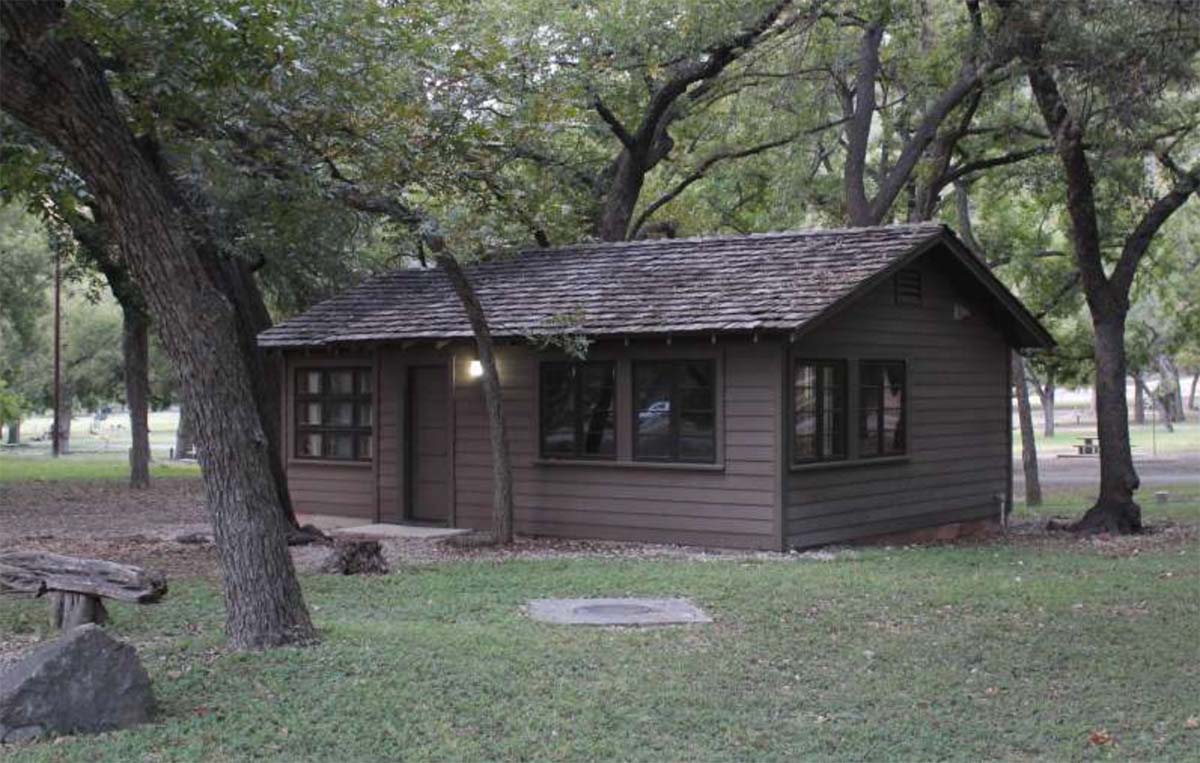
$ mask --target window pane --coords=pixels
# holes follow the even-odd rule
[[[302,370],[297,373],[297,392],[300,394],[319,394],[321,390],[321,372],[316,370]]]
[[[322,456],[322,435],[319,433],[301,433],[298,438],[298,456],[314,458]]]
[[[356,425],[364,427],[368,427],[372,425],[372,411],[373,407],[371,403],[359,403],[357,406],[357,418]]]
[[[327,433],[324,438],[325,454],[329,458],[350,459],[354,457],[354,435],[347,433],[342,433]]]
[[[860,444],[860,454],[864,456],[873,456],[880,454],[880,436],[878,422],[878,408],[862,408],[861,413]]]
[[[816,448],[816,438],[814,434],[797,432],[794,439],[794,458],[799,461],[816,459],[818,455]]]
[[[680,381],[681,387],[699,387],[707,389],[713,387],[713,364],[708,362],[696,362],[684,364],[685,369],[683,377]]]
[[[324,424],[332,426],[353,426],[354,422],[354,407],[353,403],[339,401],[328,403],[325,408],[327,418]]]
[[[636,365],[634,384],[635,407],[638,412],[654,413],[656,418],[664,413],[669,414],[671,407],[672,377],[672,367],[666,364],[650,363],[640,363]]]
[[[714,442],[713,437],[702,437],[680,436],[679,441],[679,459],[683,461],[694,461],[709,462],[715,459]]]
[[[840,411],[826,409],[822,413],[822,428],[821,453],[824,457],[831,458],[844,456],[843,435],[844,418]]]
[[[361,395],[369,395],[372,390],[372,384],[371,371],[369,369],[357,372],[357,393]]]
[[[588,363],[579,367],[580,379],[580,429],[582,440],[578,448],[582,454],[594,456],[616,455],[615,427],[615,363]]]
[[[373,442],[371,435],[359,435],[357,439],[357,458],[365,460],[370,460],[373,456],[372,448]]]
[[[328,393],[334,395],[352,395],[354,391],[354,372],[350,370],[338,370],[334,371],[330,371],[328,376],[329,388]]]
[[[898,409],[884,409],[884,424],[883,453],[888,454],[899,454],[905,452],[905,437],[903,415],[903,408]]]
[[[681,411],[679,415],[680,426],[679,431],[681,436],[691,436],[712,437],[714,433],[714,415],[710,412],[689,412]]]
[[[322,404],[319,402],[301,402],[297,404],[297,424],[320,425],[322,422]]]
[[[541,366],[541,452],[545,455],[570,455],[574,453],[575,439],[572,385],[573,381],[573,373],[570,364],[560,363],[548,363]]]
[[[651,434],[653,435],[638,435],[635,444],[635,457],[645,459],[658,459],[663,460],[671,458],[671,441],[669,435]]]

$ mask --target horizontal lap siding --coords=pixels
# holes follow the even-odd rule
[[[965,520],[997,517],[997,496],[1006,494],[1010,454],[1007,436],[1008,418],[1007,343],[979,312],[964,320],[954,320],[954,302],[960,299],[951,283],[930,266],[922,266],[924,301],[921,307],[895,305],[890,281],[796,344],[792,352],[796,357],[870,359],[904,359],[908,361],[908,460],[904,463],[864,465],[789,472],[785,479],[785,530],[790,546],[811,546]],[[851,419],[849,437],[857,437],[856,421]]]
[[[724,470],[718,471],[661,469],[605,465],[589,466],[537,464],[537,356],[526,348],[502,348],[499,361],[513,463],[516,531],[530,534],[752,548],[778,548],[780,535],[775,521],[778,484],[775,454],[781,351],[779,345],[741,340],[696,344],[697,352],[722,353],[722,393]],[[459,374],[455,397],[455,472],[456,524],[485,530],[490,524],[492,477],[486,414],[479,385]],[[621,357],[647,358],[649,344],[635,344],[631,350],[606,348]],[[672,349],[678,356],[688,357],[687,345],[677,342]],[[618,436],[632,421],[618,415]]]

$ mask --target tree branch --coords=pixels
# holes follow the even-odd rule
[[[631,151],[636,149],[637,143],[621,121],[608,107],[599,96],[595,95],[593,99],[593,107],[625,148]]]
[[[1156,200],[1125,240],[1120,257],[1112,273],[1111,284],[1123,294],[1128,294],[1139,263],[1148,249],[1151,242],[1161,227],[1200,187],[1200,163],[1188,170],[1180,172],[1175,186],[1166,194]]]

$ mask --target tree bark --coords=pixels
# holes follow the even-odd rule
[[[285,542],[287,524],[274,479],[268,440],[255,399],[254,373],[238,340],[242,329],[235,306],[220,285],[220,263],[204,256],[187,234],[185,220],[171,200],[178,195],[172,180],[139,145],[118,108],[98,52],[63,25],[63,3],[2,3],[0,13],[7,39],[1,52],[5,84],[4,109],[58,147],[87,184],[116,244],[147,301],[166,350],[183,385],[183,397],[193,415],[210,514],[223,571],[227,638],[234,648],[258,648],[312,641],[315,635]]]
[[[18,445],[20,442],[20,435],[21,419],[15,419],[15,420],[8,422],[7,444],[12,445]],[[1193,386],[1193,400],[1194,398],[1194,384]]]
[[[148,416],[150,391],[149,374],[149,330],[150,320],[143,295],[133,282],[127,270],[119,261],[108,242],[108,237],[97,226],[81,220],[71,221],[71,228],[81,248],[104,275],[112,293],[122,309],[123,321],[123,369],[127,408],[129,412],[131,437],[130,462],[130,486],[135,489],[148,487],[150,483],[149,467],[150,455]]]
[[[150,450],[148,420],[149,396],[149,325],[148,316],[135,306],[127,308],[123,304],[123,345],[124,379],[132,442],[129,454],[130,464],[130,487],[135,488],[147,488],[150,483],[149,463],[150,459]]]
[[[1160,374],[1159,392],[1167,406],[1171,422],[1185,422],[1186,416],[1182,392],[1182,386],[1178,367],[1170,356],[1165,354],[1159,354],[1156,359]]]
[[[1136,372],[1130,376],[1134,382],[1134,423],[1138,425],[1145,425],[1145,385],[1142,376],[1140,372]]]
[[[462,304],[472,327],[483,372],[482,383],[488,417],[493,469],[493,492],[492,535],[496,544],[511,544],[513,540],[513,520],[514,510],[511,461],[509,449],[500,382],[494,351],[494,345],[484,311],[462,267],[452,255],[440,252],[437,256],[438,266],[445,272]]]
[[[1039,470],[1026,371],[1026,360],[1014,351],[1012,365],[1014,377],[1013,381],[1017,397],[1022,449],[1022,461],[1025,483],[1025,501],[1027,506],[1040,506],[1043,500],[1040,482]]]
[[[1200,382],[1200,370],[1194,374],[1190,390],[1187,408],[1190,410],[1197,410],[1197,405],[1196,401],[1197,395],[1197,387]],[[19,425],[19,420],[16,424]]]
[[[65,381],[61,384],[62,392],[58,412],[57,425],[59,429],[58,435],[58,455],[69,455],[71,451],[70,444],[73,413],[73,390],[70,384]]]
[[[1074,531],[1124,533],[1141,532],[1142,526],[1140,507],[1132,497],[1141,483],[1132,462],[1125,384],[1127,376],[1124,338],[1125,313],[1114,316],[1093,316],[1096,346],[1095,394],[1098,408],[1098,433],[1101,450],[1099,458],[1101,475],[1100,493],[1096,503],[1071,527]]]
[[[182,459],[195,446],[194,433],[194,425],[189,415],[186,403],[180,402],[179,407],[179,417],[177,427],[174,450],[174,459]]]
[[[1158,416],[1166,432],[1174,432],[1171,414],[1168,403],[1161,395],[1159,391],[1150,390],[1143,377],[1139,375],[1135,379],[1135,383],[1139,389],[1143,398],[1149,398],[1153,406],[1158,409]]]

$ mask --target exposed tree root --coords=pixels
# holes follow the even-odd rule
[[[1140,506],[1133,499],[1126,502],[1118,501],[1099,501],[1092,507],[1076,522],[1068,524],[1059,523],[1052,520],[1047,525],[1047,530],[1063,530],[1083,534],[1096,534],[1105,533],[1117,535],[1138,534],[1144,531]]]

